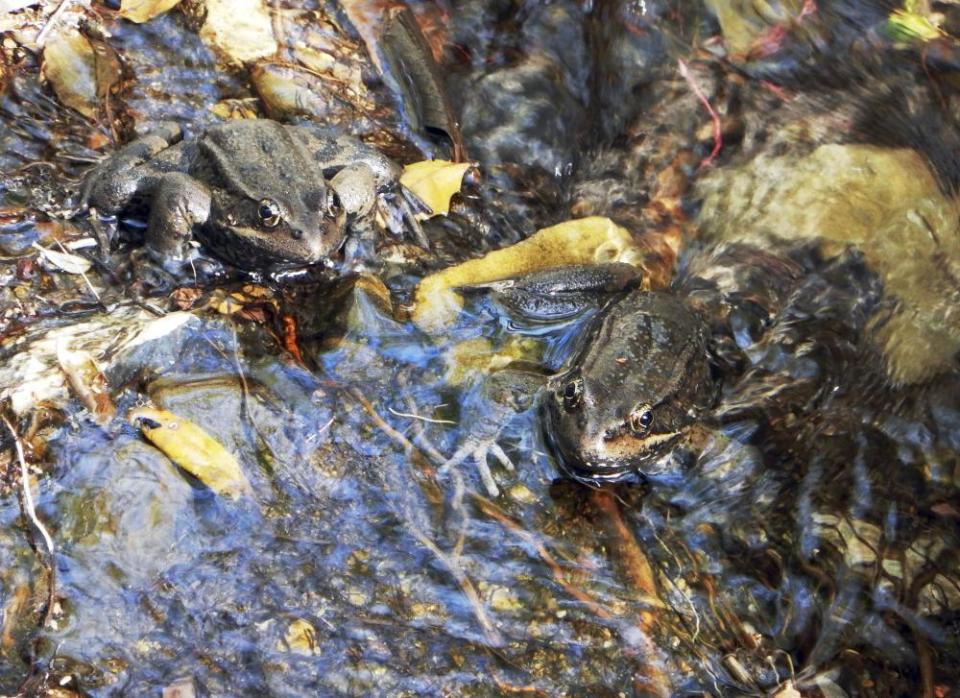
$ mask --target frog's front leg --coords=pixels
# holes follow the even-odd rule
[[[344,209],[351,218],[364,217],[370,213],[376,203],[378,190],[377,178],[373,170],[364,163],[353,163],[342,168],[330,179],[330,184],[338,196]]]
[[[164,122],[148,134],[129,143],[91,171],[85,178],[82,195],[84,204],[95,208],[98,212],[114,215],[123,210],[144,187],[152,184],[144,173],[138,171],[139,167],[181,139],[182,131],[176,123]]]
[[[196,254],[191,244],[194,229],[203,226],[210,216],[211,204],[211,192],[204,184],[183,173],[173,172],[158,176],[154,191],[146,241],[149,254],[168,271],[175,274]]]
[[[295,132],[318,163],[353,220],[367,216],[377,208],[391,233],[401,235],[407,232],[423,247],[429,248],[429,244],[416,217],[424,208],[399,182],[402,168],[382,153],[352,137],[346,136],[331,138],[314,126],[305,124]]]

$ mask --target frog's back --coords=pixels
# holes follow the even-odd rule
[[[291,128],[267,119],[234,120],[209,129],[202,138],[201,147],[219,173],[230,185],[252,199],[269,198],[280,201],[287,199],[291,192],[317,190],[322,202],[324,178],[320,168],[290,132]]]

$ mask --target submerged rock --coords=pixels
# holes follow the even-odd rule
[[[960,347],[960,313],[955,312],[960,298],[960,234],[957,199],[945,195],[921,156],[913,150],[829,144],[803,156],[760,156],[745,165],[716,172],[702,179],[697,190],[704,201],[697,223],[710,242],[747,242],[767,249],[778,244],[820,240],[823,255],[834,258],[850,246],[857,248],[884,284],[885,294],[897,304],[889,318],[875,318],[869,334],[885,358],[888,375],[899,384],[925,381],[951,366]]]

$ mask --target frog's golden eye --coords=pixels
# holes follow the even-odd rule
[[[258,203],[257,212],[258,217],[262,226],[268,228],[272,228],[277,226],[281,220],[282,215],[279,205],[271,199],[263,199]]]
[[[646,404],[640,404],[635,407],[628,416],[627,421],[629,427],[634,434],[642,436],[648,433],[653,422],[654,415],[651,407]]]
[[[570,381],[563,386],[562,395],[562,399],[565,409],[570,410],[575,408],[579,405],[583,391],[583,379],[579,377]]]

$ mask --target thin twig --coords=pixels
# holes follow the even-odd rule
[[[85,283],[90,291],[96,299],[101,308],[106,311],[108,310],[97,291],[94,287],[84,271],[78,270]],[[63,245],[60,240],[56,240],[57,245],[64,254],[71,254]]]
[[[48,555],[47,565],[48,583],[47,605],[41,627],[45,626],[53,610],[56,581],[55,572],[56,568],[54,560],[55,550],[54,542],[46,528],[37,516],[29,480],[28,468],[21,439],[10,421],[4,416],[0,416],[10,433],[13,440],[20,468],[23,506],[29,519],[44,539]]]
[[[46,23],[37,35],[35,43],[38,49],[43,48],[47,35],[58,21],[63,13],[72,2],[72,0],[61,0],[61,2],[48,19]]]
[[[383,419],[370,402],[357,387],[349,387],[346,390],[350,396],[356,400],[367,413],[381,431],[403,448],[405,452],[409,454],[419,449],[404,435],[395,429]]]
[[[433,424],[451,425],[455,425],[457,422],[450,420],[425,417],[421,415],[413,413],[401,412],[389,407],[388,406],[388,411],[392,414],[396,416],[419,420],[425,422]]]
[[[682,59],[678,59],[678,65],[680,73],[704,107],[710,116],[713,127],[713,134],[714,146],[710,154],[702,160],[699,166],[701,169],[709,165],[714,159],[719,152],[722,146],[721,122],[718,115],[711,105],[707,97],[693,78],[688,69],[687,65]]]
[[[457,558],[460,553],[459,547],[455,547],[455,557],[440,549],[434,541],[414,526],[408,526],[407,530],[420,544],[431,552],[449,571],[472,607],[474,615],[479,623],[490,646],[498,647],[503,645],[503,639],[489,617],[474,584],[463,569]],[[389,425],[379,414],[358,388],[350,386],[347,391],[363,408],[379,428],[390,438],[402,447],[409,456],[417,447],[405,436]],[[432,480],[432,472],[426,475]]]

